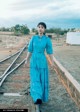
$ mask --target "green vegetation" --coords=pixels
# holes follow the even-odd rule
[[[28,27],[26,26],[28,25],[20,25],[18,24],[11,28],[11,31],[13,31],[15,35],[19,36],[20,35],[24,35],[29,34],[30,31]]]
[[[0,30],[1,31],[7,31],[14,32],[14,36],[15,34],[16,36],[29,34],[30,32],[29,27],[28,29],[27,25],[20,25],[18,24],[10,28],[1,27]]]
[[[10,31],[10,29],[8,28],[2,27],[1,26],[0,31]]]
[[[47,29],[46,32],[49,33],[55,33],[61,35],[63,35],[69,31],[64,29],[63,31],[61,28],[49,28],[51,29]]]
[[[63,29],[63,30],[60,28],[51,28],[49,29],[48,30],[47,28],[46,33],[55,33],[61,35],[63,35],[69,31],[71,30],[69,29]],[[35,28],[34,28],[32,28],[32,33],[33,31],[36,35],[37,31]],[[72,30],[73,30],[73,29],[72,28]]]
[[[14,32],[14,35],[18,36],[21,35],[25,35],[30,34],[30,29],[26,26],[28,25],[22,25],[16,24],[16,25],[10,28],[1,27],[0,30],[1,31],[5,31]],[[59,37],[59,35],[63,35],[69,31],[75,31],[75,28],[67,29],[56,28],[52,27],[54,28],[50,28],[46,30],[46,33],[54,33],[58,36],[56,37]],[[32,28],[31,32],[35,33],[36,35],[38,33],[36,28]]]

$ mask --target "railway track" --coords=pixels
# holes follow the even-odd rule
[[[21,77],[20,75],[22,75],[22,72],[25,73],[23,72],[27,73],[24,71],[25,72],[21,71],[19,69],[23,67],[23,69],[22,70],[24,69],[23,63],[24,64],[27,51],[27,46],[26,44],[23,48],[13,55],[8,57],[1,61],[0,62],[0,72],[1,70],[0,75],[0,91],[1,95],[3,93],[9,92],[9,88],[8,90],[4,89],[7,87],[4,87],[5,83],[8,82],[10,86],[10,82],[13,83],[11,82],[15,83],[15,81],[17,82],[18,84],[18,82],[19,78],[21,82],[20,76]],[[15,80],[10,80],[12,79],[11,78],[11,77],[15,79]],[[15,91],[10,91],[10,93],[13,92]],[[14,74],[17,74],[15,76],[14,78]],[[17,73],[15,73],[16,71],[17,71]],[[16,80],[16,79],[17,76],[17,81]],[[19,72],[18,74],[18,70]],[[23,76],[24,78],[24,75]]]
[[[38,112],[38,110],[35,110],[35,105],[33,103],[29,93],[29,64],[28,62],[28,66],[26,69],[24,66],[25,59],[27,51],[27,44],[17,52],[14,54],[8,57],[3,60],[0,61],[0,97],[0,108],[5,108],[12,109],[16,108],[20,109],[27,109],[28,107],[29,112]],[[72,99],[71,99],[69,95],[59,80],[58,76],[56,75],[55,71],[50,68],[50,64],[49,66],[50,74],[50,91],[49,102],[46,104],[41,105],[40,108],[42,111],[43,112],[75,112],[80,112],[79,108],[77,107],[76,106]]]
[[[25,60],[24,58],[20,63],[15,61],[19,60],[20,56],[23,52],[26,47],[26,44],[21,50],[16,53],[17,54],[18,54],[16,57],[9,66],[0,77],[0,85],[1,87],[3,83],[7,77],[9,75],[20,66],[22,65],[20,64],[23,64]],[[4,60],[2,61],[0,62],[2,63],[4,61],[6,61]],[[13,56],[14,56],[14,55],[13,54]],[[7,59],[8,59],[8,58],[7,57]]]

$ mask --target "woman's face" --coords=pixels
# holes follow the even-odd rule
[[[43,25],[39,25],[37,28],[39,34],[43,34],[45,31],[45,29]]]

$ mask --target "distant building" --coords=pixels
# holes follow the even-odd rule
[[[76,29],[73,31],[77,32],[80,32],[80,29]]]
[[[66,41],[67,44],[76,45],[80,45],[80,32],[67,32]]]
[[[47,36],[51,38],[55,38],[56,36],[56,34],[54,33],[46,33]]]

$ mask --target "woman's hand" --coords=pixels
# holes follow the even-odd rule
[[[28,66],[28,61],[31,54],[30,52],[27,52],[27,57],[26,55],[24,67],[28,67],[27,64]]]
[[[56,67],[54,63],[52,63],[51,66],[51,68],[56,70]]]
[[[25,60],[24,67],[27,67],[27,62],[28,64],[27,60]]]

